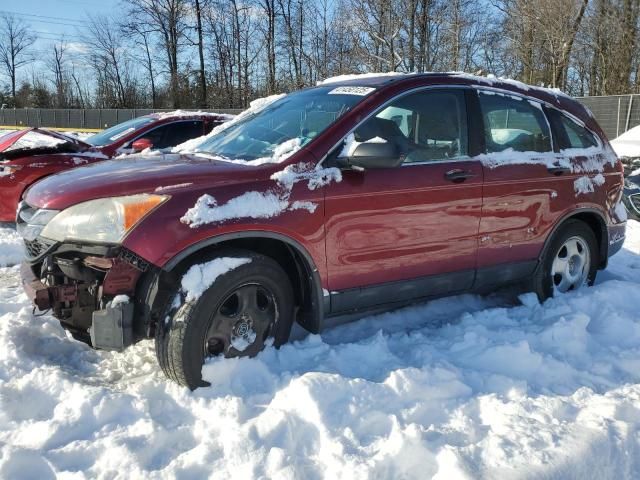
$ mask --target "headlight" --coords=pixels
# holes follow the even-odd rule
[[[25,207],[24,203],[21,203],[18,210],[18,217],[16,223],[16,227],[19,234],[27,241],[33,241],[38,237],[43,229],[60,211],[54,210],[41,209],[37,210]]]
[[[106,198],[89,201],[71,207],[57,214],[46,226],[41,233],[43,237],[57,241],[72,240],[112,243],[120,243],[129,231],[148,213],[167,200],[169,196],[144,194],[130,196]]]

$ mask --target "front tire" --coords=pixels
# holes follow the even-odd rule
[[[582,221],[576,220],[569,220],[559,228],[544,252],[541,262],[532,279],[532,289],[537,295],[540,301],[588,286],[592,286],[596,277],[599,260],[598,245],[595,235],[590,227]]]
[[[271,338],[276,348],[288,340],[294,316],[294,294],[288,277],[280,265],[271,258],[250,251],[226,250],[218,253],[215,258],[242,258],[250,261],[230,270],[216,278],[213,284],[194,300],[185,301],[185,292],[179,292],[176,300],[156,327],[156,353],[160,366],[169,378],[191,389],[210,385],[202,380],[201,371],[206,358],[217,356],[231,357],[256,356]]]

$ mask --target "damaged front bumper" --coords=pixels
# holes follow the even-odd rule
[[[35,262],[23,262],[21,269],[22,282],[25,292],[39,311],[50,311],[75,338],[99,349],[120,351],[136,341],[133,325],[134,304],[128,301],[112,302],[115,297],[123,295],[133,298],[139,277],[149,269],[149,264],[138,256],[122,248],[102,247],[103,255],[96,255],[101,249],[96,246],[87,247],[60,244],[56,246]]]

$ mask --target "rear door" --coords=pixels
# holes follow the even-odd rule
[[[477,286],[487,286],[524,277],[532,273],[545,239],[553,225],[568,204],[576,202],[573,174],[554,161],[561,159],[552,137],[552,130],[542,104],[532,99],[514,94],[479,90],[478,95],[480,112],[484,125],[486,155],[483,156],[484,170],[484,197],[482,219],[480,224]]]
[[[409,94],[392,101],[354,130],[341,154],[346,156],[356,142],[394,142],[405,159],[399,167],[343,172],[343,181],[326,186],[326,246],[332,311],[340,311],[464,290],[472,285],[476,266],[477,240],[482,200],[483,169],[479,161],[470,158],[469,130],[464,89],[430,89]]]

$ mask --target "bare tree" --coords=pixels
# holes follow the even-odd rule
[[[167,69],[169,76],[169,91],[172,105],[175,109],[180,106],[179,78],[180,74],[179,68],[180,64],[179,58],[185,37],[185,30],[188,24],[187,19],[189,12],[187,0],[130,0],[128,4],[129,8],[129,18],[145,25],[147,30],[154,32],[162,49],[164,50]]]
[[[67,47],[66,42],[63,37],[59,42],[52,44],[52,55],[47,61],[49,69],[53,75],[53,79],[55,94],[55,106],[58,108],[66,108],[68,105],[67,99],[68,85],[66,69],[66,60]]]
[[[127,108],[135,105],[135,82],[132,75],[132,64],[126,53],[119,30],[113,23],[111,18],[104,16],[92,16],[87,26],[88,35],[85,40],[90,47],[89,57],[95,71],[98,84],[98,93],[107,103],[111,103],[118,108]]]
[[[16,84],[17,70],[22,66],[30,62],[32,58],[26,54],[35,41],[35,38],[26,24],[21,20],[10,14],[5,14],[0,17],[0,63],[5,71],[10,80],[12,100],[15,106],[16,100]]]

